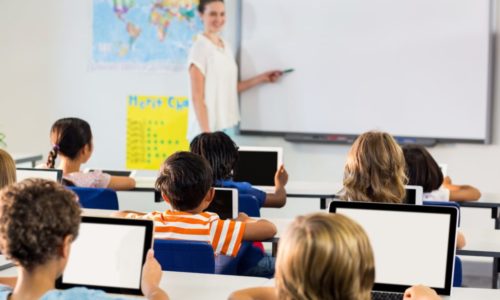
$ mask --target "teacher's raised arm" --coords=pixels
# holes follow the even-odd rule
[[[230,45],[219,35],[225,23],[225,6],[223,0],[200,0],[198,8],[204,27],[204,32],[198,35],[191,49],[189,57],[189,72],[191,84],[191,101],[188,120],[188,141],[200,133],[229,129],[237,126],[240,120],[238,101],[238,93],[264,83],[277,81],[283,72],[277,70],[266,72],[249,79],[238,82],[238,69]]]

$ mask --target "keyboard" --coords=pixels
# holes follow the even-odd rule
[[[371,299],[374,300],[402,300],[404,296],[404,294],[403,293],[393,292],[373,291],[372,291],[371,295],[372,295]]]

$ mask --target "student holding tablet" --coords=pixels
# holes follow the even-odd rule
[[[347,217],[340,214],[329,214],[319,213],[299,217],[292,223],[280,241],[277,258],[276,266],[275,287],[259,287],[246,289],[235,292],[230,296],[230,300],[242,300],[265,299],[269,300],[288,299],[365,300],[371,299],[371,292],[375,279],[375,261],[373,251],[368,237],[364,229],[354,221]],[[434,300],[441,299],[434,290],[421,286],[414,286],[406,291],[404,299],[419,300]],[[403,268],[401,272],[412,272]]]
[[[201,132],[209,132],[232,128],[236,126],[240,120],[238,102],[238,93],[263,83],[277,81],[283,72],[277,70],[266,72],[250,79],[238,82],[238,75],[237,66],[230,45],[220,35],[225,23],[225,6],[223,0],[201,0],[198,7],[199,13],[204,25],[204,32],[198,35],[191,49],[188,61],[191,86],[191,101],[188,120],[188,141]]]
[[[46,168],[55,168],[56,157],[60,156],[60,162],[59,169],[63,169],[63,181],[68,185],[72,185],[80,187],[108,188],[116,190],[127,190],[135,188],[135,179],[125,176],[112,176],[99,171],[93,171],[85,173],[80,170],[82,164],[86,163],[91,157],[93,150],[93,145],[92,134],[90,126],[86,121],[78,118],[63,118],[56,121],[52,126],[50,133],[50,137],[52,148],[48,155],[48,159],[46,163]]]
[[[11,184],[15,182],[16,182],[16,166],[14,161],[12,157],[4,150],[0,149],[0,188]]]
[[[0,286],[0,300],[7,299],[13,300],[48,299],[114,299],[103,292],[79,287],[66,290],[55,290],[55,282],[65,269],[70,253],[71,245],[78,235],[81,210],[77,202],[76,195],[55,182],[39,179],[28,179],[0,190],[0,250],[8,258],[17,263],[19,271],[19,276],[13,289],[7,286]],[[167,294],[158,286],[162,275],[161,267],[150,250],[143,268],[141,289],[147,299],[168,299]]]
[[[203,133],[195,137],[190,144],[190,151],[203,157],[209,162],[213,171],[214,184],[218,187],[229,188],[237,188],[240,194],[247,194],[257,197],[261,207],[283,207],[286,203],[286,192],[285,187],[288,181],[288,174],[283,165],[279,167],[274,177],[275,185],[275,191],[271,193],[266,193],[253,187],[250,183],[244,182],[237,182],[232,179],[233,170],[238,160],[238,148],[232,139],[226,134],[222,132],[215,132],[211,133]]]
[[[460,185],[452,184],[450,177],[444,177],[441,169],[429,152],[423,146],[417,145],[405,145],[403,150],[407,166],[407,170],[409,179],[409,184],[422,186],[424,191],[424,201],[473,201],[478,200],[481,196],[480,191],[475,187],[468,185]]]

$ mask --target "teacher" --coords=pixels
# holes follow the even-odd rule
[[[238,81],[238,70],[230,45],[219,35],[225,23],[225,6],[223,0],[200,0],[198,8],[204,27],[204,32],[198,35],[191,49],[188,62],[191,85],[191,100],[188,121],[188,140],[192,140],[198,133],[217,131],[234,128],[240,120],[238,101],[238,93],[249,89],[262,83],[275,82],[282,75],[282,71],[269,71],[244,81]]]

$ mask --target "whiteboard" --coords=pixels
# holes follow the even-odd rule
[[[397,136],[479,141],[485,141],[489,139],[490,74],[492,17],[490,0],[314,0],[300,1],[278,0],[241,0],[240,78],[245,79],[267,70],[295,68],[294,72],[287,74],[276,84],[267,84],[243,93],[241,97],[241,132],[328,134],[357,135],[372,129],[387,131]]]

